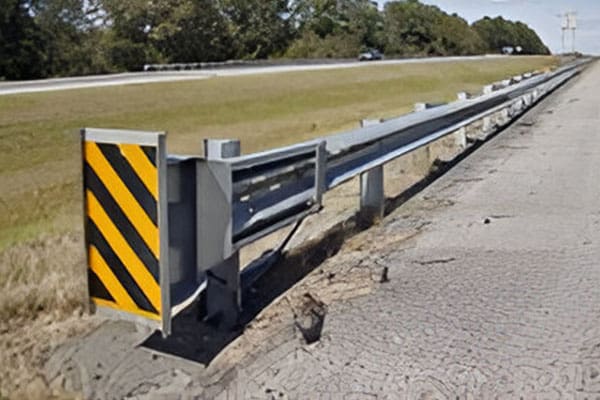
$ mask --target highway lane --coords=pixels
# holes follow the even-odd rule
[[[127,85],[185,81],[206,79],[221,77],[290,72],[326,70],[348,68],[360,68],[370,66],[383,66],[422,63],[440,63],[458,61],[473,61],[505,57],[497,55],[487,55],[485,56],[459,57],[443,57],[412,59],[387,60],[375,62],[363,62],[353,61],[338,63],[321,63],[298,65],[253,66],[229,67],[190,71],[154,72],[138,72],[104,75],[24,81],[0,82],[0,95],[7,95],[54,91]]]

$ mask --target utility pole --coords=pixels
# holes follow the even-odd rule
[[[564,15],[560,14],[561,19],[561,23],[562,41],[562,54],[566,54],[565,39],[565,33],[568,28],[568,24],[569,22],[567,16],[566,18],[566,14]]]
[[[572,52],[574,55],[576,48],[575,40],[576,38],[577,21],[576,12],[573,12],[569,13],[569,26],[572,31]]]
[[[562,43],[562,50],[563,54],[566,53],[566,41],[565,34],[566,36],[566,31],[570,30],[572,34],[571,43],[571,52],[575,54],[576,47],[575,43],[576,43],[577,16],[577,12],[573,11],[569,11],[564,14],[558,15],[561,19]]]

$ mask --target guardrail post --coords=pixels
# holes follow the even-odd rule
[[[382,219],[384,215],[385,198],[384,191],[384,177],[383,166],[378,166],[360,175],[360,208],[359,212],[361,222],[365,224],[370,225]],[[361,126],[364,127],[379,124],[381,120],[361,120]]]
[[[466,149],[468,143],[467,142],[467,131],[466,127],[461,127],[454,135],[455,141],[455,145],[459,150],[461,152]]]
[[[324,141],[319,144],[317,148],[316,161],[316,180],[315,184],[316,188],[315,203],[322,207],[323,195],[326,190],[326,175],[327,161],[326,142]]]
[[[428,107],[427,103],[420,102],[414,104],[414,111],[417,112],[425,111]]]
[[[232,249],[231,237],[232,222],[231,201],[232,191],[230,179],[231,174],[227,173],[229,182],[219,182],[219,188],[213,188],[215,192],[219,192],[223,199],[213,199],[219,210],[209,210],[203,213],[202,227],[198,227],[205,232],[201,237],[205,245],[198,247],[198,253],[205,252],[205,254],[199,254],[200,266],[209,264],[210,268],[206,272],[207,285],[206,290],[206,318],[212,320],[222,329],[231,329],[237,327],[241,306],[241,290],[239,256],[239,252]],[[236,140],[204,140],[204,147],[205,158],[210,161],[216,161],[241,155],[240,142]],[[197,190],[212,190],[208,186]],[[205,241],[210,237],[210,242]]]
[[[235,157],[240,156],[241,152],[241,145],[239,140],[205,139],[204,142],[204,154],[206,159],[211,160],[217,160]]]
[[[482,129],[484,134],[486,134],[492,131],[493,129],[492,121],[490,116],[487,116],[483,118],[483,124]]]

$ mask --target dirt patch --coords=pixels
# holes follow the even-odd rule
[[[35,319],[40,316],[55,315],[68,315],[85,302],[86,297],[85,264],[83,240],[80,231],[63,235],[49,236],[27,243],[14,246],[0,253],[0,325],[15,319]]]
[[[48,398],[63,399],[70,399],[81,398],[79,394],[66,392],[61,382],[47,382],[42,372],[43,367],[51,353],[68,338],[85,334],[98,327],[102,320],[98,318],[86,315],[80,310],[75,310],[70,316],[66,317],[50,313],[33,321],[25,318],[14,318],[8,321],[0,321],[0,398],[4,395],[12,398],[31,399],[44,399]]]
[[[308,345],[319,340],[323,323],[326,318],[328,308],[336,303],[367,295],[373,291],[378,285],[387,283],[382,279],[386,274],[387,267],[381,259],[383,255],[373,251],[368,246],[358,249],[357,243],[374,243],[379,242],[383,249],[386,245],[381,242],[382,232],[377,228],[358,234],[344,244],[334,257],[326,260],[290,289],[274,300],[247,325],[243,334],[235,340],[214,359],[206,371],[206,383],[210,386],[211,380],[215,382],[222,378],[225,371],[233,370],[236,366],[249,362],[260,353],[260,349],[280,335],[294,335],[298,341],[298,346]],[[387,233],[385,243],[394,244],[391,248],[410,245],[412,239],[418,235],[420,228],[416,226],[407,226],[407,230],[396,235]]]

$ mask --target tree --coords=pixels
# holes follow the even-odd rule
[[[372,48],[378,48],[382,47],[383,41],[383,18],[377,8],[371,1],[360,0],[358,1],[347,1],[340,3],[340,19],[344,21],[347,33],[355,35],[363,47]]]
[[[161,57],[169,62],[180,62],[184,63],[206,61],[223,61],[236,55],[236,49],[234,45],[234,39],[228,22],[221,9],[217,7],[216,2],[211,0],[186,0],[174,2],[168,7],[160,12],[156,24],[149,27],[149,38],[151,43],[161,55]]]
[[[229,20],[233,38],[237,52],[236,58],[266,58],[272,55],[281,54],[288,46],[294,34],[287,0],[223,0],[223,11]]]
[[[47,74],[54,76],[68,76],[107,72],[111,69],[103,51],[102,42],[103,32],[96,27],[94,14],[97,10],[97,6],[92,6],[92,2],[81,0],[36,0],[33,9],[36,23],[46,40],[45,55]]]
[[[478,54],[483,50],[484,44],[476,32],[471,29],[467,22],[455,14],[449,15],[437,7],[423,4],[416,0],[390,2],[386,4],[384,32],[385,38],[385,48],[387,53],[401,55],[457,55]]]
[[[42,34],[34,19],[30,2],[25,0],[0,0],[0,78],[11,79],[28,79],[46,76],[44,49],[46,44]]]
[[[295,23],[298,28],[299,36],[291,45],[286,54],[287,56],[307,58],[314,57],[356,57],[360,50],[367,47],[380,47],[382,43],[383,18],[373,3],[367,0],[304,0],[293,2],[292,13]]]
[[[424,5],[415,0],[388,2],[385,7],[385,26],[384,30],[385,40],[385,49],[386,53],[402,55],[414,55],[424,53],[429,53],[429,48],[431,44],[435,39],[433,31],[438,11],[436,7]]]
[[[500,52],[504,46],[521,47],[524,54],[549,54],[548,50],[534,31],[523,23],[507,21],[501,18],[484,18],[471,26],[456,14],[449,15],[437,7],[423,4],[416,0],[388,1],[382,13],[371,0],[69,0],[0,0],[0,79],[20,79],[87,74],[139,69],[146,63],[179,63],[228,60],[232,58],[255,59],[284,56],[294,58],[353,58],[368,47],[382,49],[389,55],[413,56],[424,55],[461,55]]]
[[[486,45],[486,50],[490,52],[497,53],[501,52],[504,47],[511,47],[515,48],[520,45],[523,54],[550,54],[550,50],[546,47],[537,34],[526,25],[520,22],[507,21],[501,17],[491,18],[485,17],[472,25],[474,30],[480,35]]]
[[[466,21],[455,14],[451,15],[443,14],[439,16],[439,22],[435,25],[434,34],[436,38],[434,42],[434,49],[437,54],[444,55],[470,55],[483,53],[485,49],[485,44],[481,38],[469,25]]]
[[[108,41],[111,62],[119,68],[131,70],[140,69],[143,64],[158,62],[185,62],[220,61],[229,58],[235,54],[230,27],[218,3],[213,0],[155,0],[151,2],[144,0],[132,0],[125,2],[118,0],[104,0],[104,8],[107,13],[107,27],[110,33]]]
[[[131,0],[127,1],[113,0],[103,0],[102,7],[106,14],[103,27],[107,30],[106,46],[105,50],[110,63],[120,70],[139,70],[144,64],[163,61],[149,39],[151,31],[158,24],[155,17],[156,11],[165,1],[161,1],[150,3],[144,0]]]

